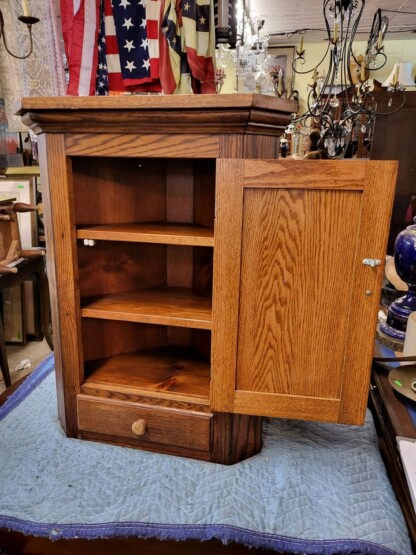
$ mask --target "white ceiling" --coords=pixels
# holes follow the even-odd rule
[[[286,33],[282,36],[273,35],[271,44],[298,44],[301,35],[297,34],[288,37],[286,34],[303,28],[318,29],[314,31],[307,31],[304,35],[304,42],[321,42],[326,37],[322,8],[322,0],[249,0],[251,13],[253,18],[260,16],[265,18],[264,33]],[[358,40],[366,40],[372,24],[374,14],[378,8],[391,11],[395,11],[399,13],[389,13],[383,11],[382,15],[386,15],[390,21],[386,39],[390,40],[395,39],[403,40],[408,39],[416,39],[416,0],[367,0],[356,38]],[[412,14],[403,12],[414,12]]]

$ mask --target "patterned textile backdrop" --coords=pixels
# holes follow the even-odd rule
[[[8,122],[9,131],[16,132],[25,130],[25,127],[21,124],[20,117],[14,116],[12,108],[13,104],[22,94],[22,81],[20,61],[14,58],[7,53],[1,39],[0,44],[0,86],[2,90]],[[13,52],[18,52],[17,35],[15,32],[14,14],[8,0],[0,0],[0,7],[3,14],[7,42],[9,49]]]
[[[60,34],[53,0],[28,0],[30,13],[41,20],[33,26],[33,54],[25,60],[17,60],[5,52],[4,46],[0,43],[0,79],[2,83],[10,131],[22,131],[26,128],[21,124],[20,119],[12,114],[12,105],[20,96],[64,96],[66,92],[65,78],[60,41]],[[26,26],[17,21],[17,16],[22,14],[22,7],[21,0],[0,0],[0,6],[4,16],[9,48],[14,52],[25,53],[28,48],[28,32]]]

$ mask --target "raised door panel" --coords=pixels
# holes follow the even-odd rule
[[[361,196],[357,191],[329,191],[267,188],[263,189],[246,189],[242,235],[242,258],[240,278],[240,310],[238,328],[239,346],[237,356],[236,386],[238,390],[250,390],[258,392],[331,398],[339,398],[341,383],[340,367],[342,367],[353,275],[353,259],[356,248]],[[315,362],[313,372],[307,371],[312,354]],[[262,225],[250,225],[257,220]]]
[[[360,424],[364,417],[382,266],[373,267],[362,264],[365,257],[383,260],[397,165],[393,162],[370,163],[365,161],[249,161],[221,160],[218,165],[217,188],[217,216],[215,234],[212,377],[211,409],[240,413]]]

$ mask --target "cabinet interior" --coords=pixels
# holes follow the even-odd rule
[[[161,402],[166,399],[186,400],[204,405],[209,405],[211,332],[212,326],[212,290],[215,198],[215,159],[158,159],[73,157],[71,161],[77,249],[78,282],[82,325],[82,348],[84,364],[84,375],[81,385],[81,393],[133,400],[145,397]]]

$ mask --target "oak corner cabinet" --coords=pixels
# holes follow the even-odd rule
[[[368,391],[373,341],[383,266],[371,261],[384,260],[397,167],[395,162],[276,160],[279,138],[297,107],[293,102],[271,97],[241,94],[202,96],[153,96],[22,99],[18,112],[25,123],[38,132],[54,331],[59,417],[68,436],[109,442],[231,465],[261,451],[261,416],[273,416],[355,424],[363,423]]]

